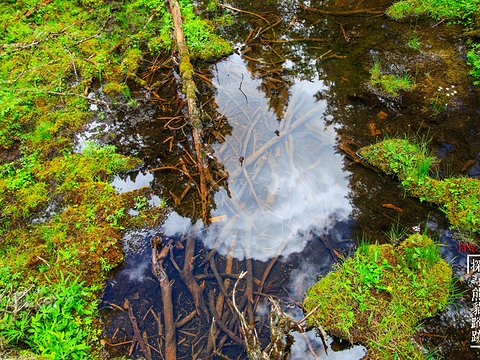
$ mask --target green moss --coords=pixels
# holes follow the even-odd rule
[[[0,347],[30,347],[36,353],[49,358],[84,358],[99,345],[95,338],[100,324],[92,320],[94,313],[85,314],[75,307],[80,306],[89,311],[96,306],[93,298],[111,269],[121,263],[123,256],[121,242],[122,232],[126,226],[144,226],[156,224],[163,213],[160,208],[144,207],[135,219],[128,214],[138,193],[119,194],[108,184],[114,174],[134,168],[140,164],[139,160],[119,155],[113,147],[88,146],[81,154],[74,153],[72,142],[75,133],[82,128],[91,117],[86,95],[99,87],[112,97],[120,95],[133,104],[127,82],[143,83],[137,75],[146,54],[158,56],[158,52],[169,50],[171,43],[170,33],[172,22],[163,0],[135,0],[126,2],[100,0],[4,1],[0,15],[0,145],[5,158],[0,158],[0,304]],[[26,290],[42,294],[46,309],[36,303],[3,322],[12,309],[5,301]],[[74,293],[68,306],[54,302],[65,296],[56,284],[61,284],[65,291]],[[62,281],[64,275],[78,281]],[[199,41],[216,39],[197,36]],[[52,329],[42,328],[42,322],[48,326],[52,325]],[[58,329],[53,325],[70,323]]]
[[[400,20],[405,18],[409,16],[417,16],[425,12],[425,8],[423,7],[421,2],[413,0],[407,0],[401,1],[396,2],[391,6],[387,9],[386,14],[396,20]]]
[[[459,23],[466,26],[468,30],[472,31],[473,33],[477,32],[480,24],[480,0],[465,0],[461,1],[455,0],[403,0],[396,2],[387,9],[386,14],[394,19],[399,20],[412,16],[426,15],[438,20],[446,20],[453,23]],[[474,85],[480,84],[480,62],[478,52],[479,44],[467,42],[467,46],[471,46],[471,50],[468,52],[467,57],[468,64],[472,67],[470,74],[474,79]]]
[[[183,28],[188,48],[193,59],[208,60],[217,59],[232,53],[233,49],[231,45],[215,33],[215,23],[199,17],[195,14],[191,1],[187,0],[180,1],[183,18]]]
[[[374,359],[420,359],[424,358],[421,348],[411,341],[417,323],[424,318],[429,317],[446,307],[450,295],[452,272],[450,266],[440,258],[438,247],[429,237],[414,233],[397,248],[390,245],[371,245],[361,244],[354,257],[347,260],[334,271],[325,276],[307,291],[304,303],[307,312],[314,310],[313,315],[307,320],[312,327],[320,325],[332,334],[368,346],[367,357]]]
[[[122,92],[123,85],[118,82],[114,81],[112,81],[104,85],[103,89],[104,93],[111,97],[114,97],[119,95],[123,93]]]
[[[187,59],[182,59],[182,60],[179,67],[180,72],[182,76],[182,78],[191,79],[192,79],[194,74],[194,70],[192,65],[190,61]]]
[[[430,165],[436,161],[433,157],[429,156],[425,146],[415,144],[406,139],[388,139],[378,143],[361,149],[359,154],[368,162],[388,174],[396,174],[402,185],[412,196],[418,197],[422,201],[427,201],[441,206],[445,212],[453,227],[463,231],[470,235],[478,235],[480,231],[480,180],[471,178],[449,178],[442,180],[433,179],[429,175]]]
[[[431,16],[437,19],[447,18],[453,20],[457,19],[465,22],[471,20],[472,18],[478,11],[479,0],[466,0],[462,1],[454,0],[405,0],[396,2],[387,10],[386,14],[397,20],[410,16],[416,16],[424,14]]]
[[[139,67],[143,56],[142,52],[137,48],[131,48],[133,49],[129,49],[124,53],[123,58],[121,63],[122,71],[125,75],[134,75]]]

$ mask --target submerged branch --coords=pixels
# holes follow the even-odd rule
[[[169,247],[165,246],[158,255],[157,251],[157,247],[161,245],[161,239],[155,236],[152,240],[152,271],[159,282],[161,289],[164,313],[165,331],[165,360],[176,360],[177,356],[176,355],[177,350],[176,347],[176,329],[173,312],[172,289],[168,276],[163,266],[163,261],[168,254]]]
[[[127,299],[128,309],[128,313],[129,319],[133,328],[134,336],[133,342],[137,342],[144,356],[149,360],[151,359],[151,354],[148,350],[146,343],[140,333],[139,327],[131,305]]]
[[[209,313],[205,304],[203,296],[203,290],[198,284],[193,274],[193,263],[195,256],[195,238],[193,232],[188,236],[185,249],[185,253],[184,264],[183,269],[179,272],[182,280],[187,287],[194,300],[195,305],[197,313],[202,317],[207,318],[209,317]],[[178,265],[175,264],[175,267],[178,268]],[[172,256],[172,261],[174,261]]]
[[[264,21],[270,26],[271,24],[266,18],[256,13],[245,10],[240,9],[233,7],[229,5],[224,4],[220,4],[218,5],[224,8],[229,9],[233,11],[239,12],[247,14],[252,15],[259,18]]]
[[[385,14],[385,10],[376,8],[358,9],[354,10],[327,10],[310,7],[308,7],[302,4],[299,4],[300,7],[305,10],[308,11],[321,14],[335,16],[381,16]]]

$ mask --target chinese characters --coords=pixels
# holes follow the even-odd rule
[[[467,255],[467,271],[471,279],[471,283],[473,287],[472,294],[472,302],[473,304],[471,310],[471,328],[472,332],[471,341],[471,348],[480,348],[480,255]]]

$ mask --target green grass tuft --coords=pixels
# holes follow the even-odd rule
[[[399,95],[399,91],[410,91],[414,89],[416,85],[412,78],[407,74],[400,75],[390,74],[383,74],[381,70],[381,65],[380,61],[376,61],[370,71],[370,85],[380,93],[380,94],[388,96],[396,97]]]

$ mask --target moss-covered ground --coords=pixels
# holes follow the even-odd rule
[[[478,36],[480,33],[480,0],[475,0],[403,0],[395,2],[387,11],[386,14],[394,19],[399,20],[412,17],[427,16],[434,18],[440,22],[455,23],[461,24],[465,26],[466,44],[471,48],[467,55],[467,61],[471,67],[470,74],[473,76],[475,84],[480,84],[480,45],[478,42]]]
[[[307,312],[314,311],[307,321],[312,326],[321,326],[329,332],[341,338],[365,345],[368,349],[367,356],[372,359],[424,359],[424,351],[412,339],[419,321],[431,316],[445,308],[451,293],[452,272],[450,266],[440,258],[438,246],[429,237],[419,234],[413,234],[397,247],[389,244],[381,245],[360,245],[354,257],[346,260],[334,271],[325,276],[307,291],[304,303]]]
[[[146,226],[156,223],[162,215],[161,209],[148,208],[149,189],[144,189],[119,195],[109,183],[113,175],[140,166],[141,160],[120,155],[114,147],[90,144],[80,153],[74,153],[73,136],[92,118],[88,107],[95,102],[88,97],[94,91],[105,91],[114,105],[129,106],[129,86],[144,85],[137,73],[145,56],[169,55],[171,19],[161,0],[110,1],[98,0],[23,0],[3,2],[0,16],[0,155],[0,352],[5,354],[12,348],[26,348],[49,359],[88,358],[98,349],[99,324],[96,309],[98,291],[110,270],[121,263],[123,257],[121,239],[123,229],[134,226]],[[231,46],[213,33],[213,23],[196,17],[190,1],[181,1],[185,16],[187,42],[192,48],[192,58],[211,59],[230,53]],[[134,218],[127,213],[129,209],[139,210],[140,214]]]
[[[418,198],[422,201],[427,201],[439,205],[447,216],[452,226],[463,232],[468,236],[477,239],[480,232],[480,183],[479,179],[459,177],[455,178],[435,179],[429,176],[431,164],[435,162],[435,158],[429,155],[425,145],[416,144],[406,139],[388,139],[376,144],[360,149],[359,153],[367,162],[380,169],[387,174],[395,174],[409,194]]]

